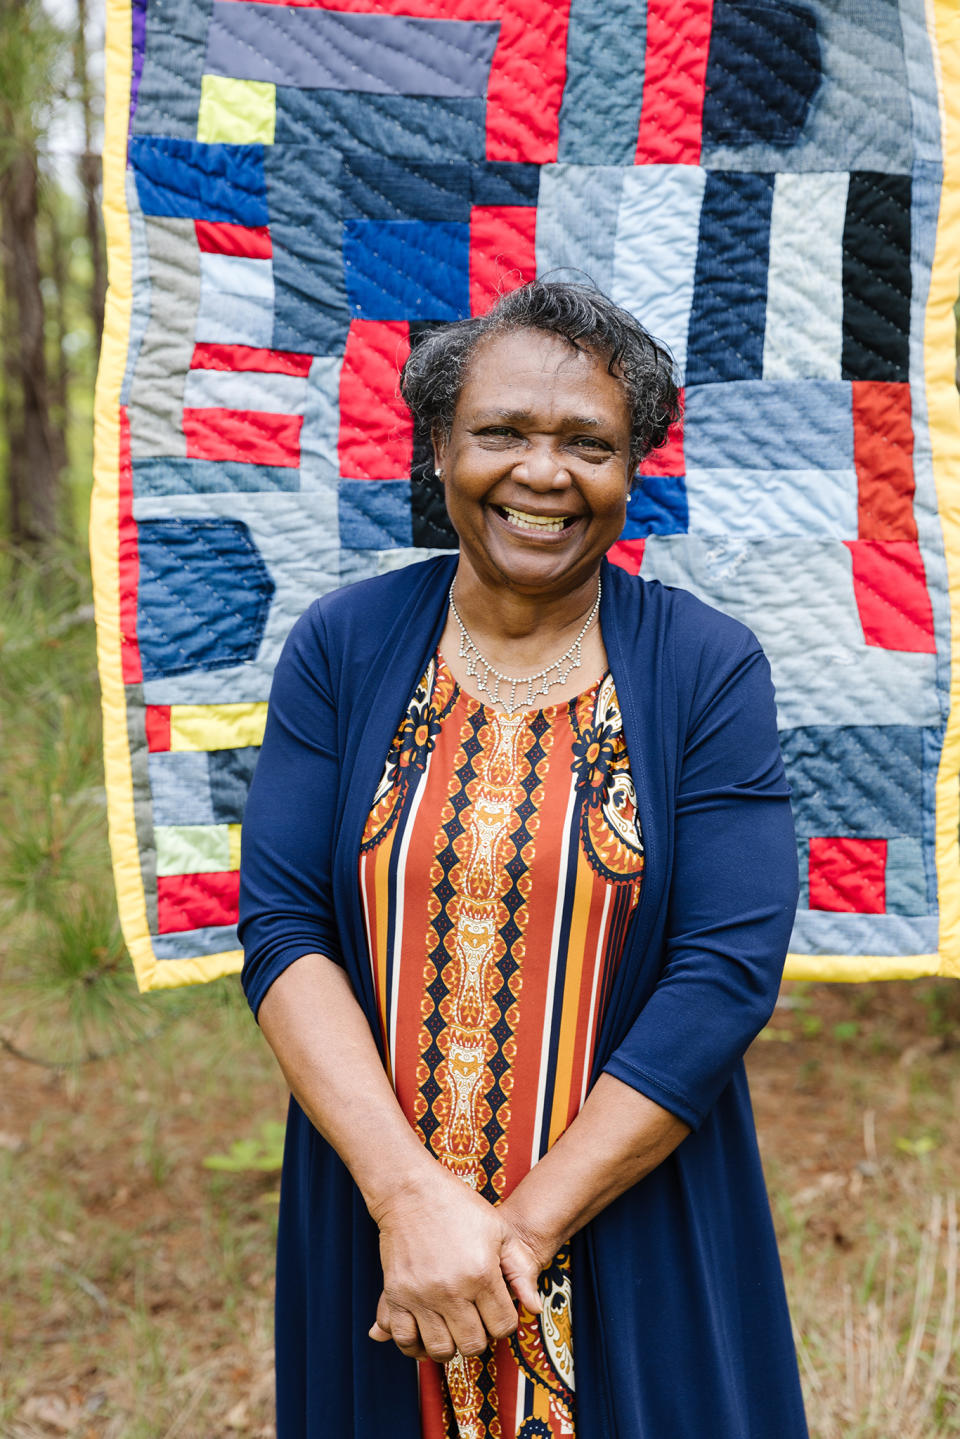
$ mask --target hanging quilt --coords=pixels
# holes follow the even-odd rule
[[[684,380],[685,422],[645,466],[612,558],[634,572],[690,589],[753,628],[772,661],[804,883],[788,974],[857,980],[960,972],[960,705],[951,657],[960,593],[960,446],[953,309],[960,280],[960,9],[950,0],[335,0],[108,0],[105,198],[111,288],[96,404],[96,467],[91,536],[103,695],[110,830],[123,930],[143,989],[205,980],[236,968],[239,832],[276,658],[290,625],[316,595],[454,545],[428,450],[397,397],[398,368],[425,329],[485,310],[500,291],[536,274],[588,276],[672,347]]]

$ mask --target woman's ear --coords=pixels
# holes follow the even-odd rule
[[[432,432],[431,437],[434,459],[434,469],[438,478],[442,479],[448,438],[438,426]]]

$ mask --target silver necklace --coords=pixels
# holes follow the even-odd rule
[[[598,575],[598,588],[596,600],[577,637],[561,657],[545,668],[527,677],[514,677],[503,674],[487,661],[469,634],[456,607],[451,583],[449,594],[449,604],[460,631],[459,657],[467,659],[467,673],[474,681],[477,690],[495,703],[503,704],[508,713],[513,713],[516,707],[517,689],[526,687],[524,705],[530,708],[537,696],[546,695],[553,686],[565,683],[572,672],[580,667],[582,660],[582,642],[599,609],[603,585]],[[509,687],[509,702],[501,698],[501,687]]]

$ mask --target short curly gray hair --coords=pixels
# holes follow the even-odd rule
[[[423,333],[409,355],[400,377],[400,392],[422,435],[449,434],[470,360],[480,341],[494,334],[527,329],[557,334],[578,350],[588,349],[607,361],[608,372],[623,383],[631,413],[631,471],[650,453],[665,443],[669,428],[682,411],[675,361],[666,346],[656,339],[631,315],[590,284],[545,279],[532,281],[502,296],[489,312]]]

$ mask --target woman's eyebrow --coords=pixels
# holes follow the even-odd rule
[[[528,422],[532,417],[532,412],[525,409],[503,408],[493,408],[476,412],[474,423],[502,423],[507,424]],[[604,421],[595,416],[571,415],[564,417],[564,423],[572,428],[604,429]]]

